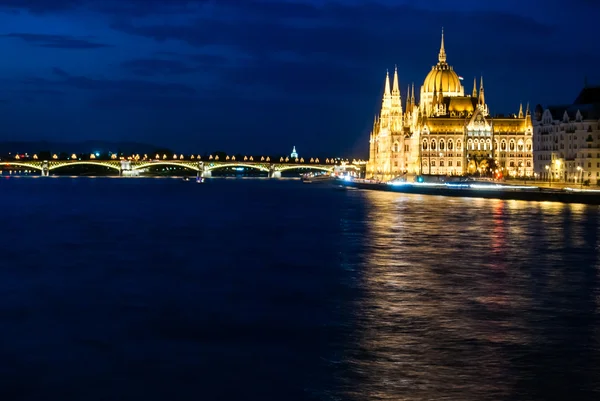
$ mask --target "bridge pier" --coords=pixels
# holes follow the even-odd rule
[[[269,171],[268,176],[270,178],[281,178],[282,174],[281,175],[281,171],[277,171],[276,172],[275,167],[272,163],[269,167]]]
[[[208,167],[202,162],[198,162],[198,174],[203,178],[211,178],[212,176],[212,174]]]
[[[42,176],[46,177],[49,176],[49,162],[45,160],[42,163],[41,177]]]
[[[127,160],[121,160],[120,165],[119,172],[119,176],[130,175],[132,171],[131,162]]]

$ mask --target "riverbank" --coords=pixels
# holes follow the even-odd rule
[[[360,189],[386,191],[414,194],[442,196],[510,200],[539,201],[600,205],[600,191],[584,190],[573,188],[556,189],[525,185],[520,186],[514,185],[503,185],[491,183],[477,183],[469,182],[443,183],[436,184],[430,183],[379,183],[366,180],[352,180],[348,181],[340,181],[342,186]]]

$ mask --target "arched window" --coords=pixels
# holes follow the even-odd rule
[[[457,150],[462,150],[462,144],[461,140],[457,140],[457,144],[456,146]]]
[[[506,151],[506,143],[504,139],[503,141],[502,139],[501,144],[500,146],[502,151]]]
[[[440,140],[439,146],[439,150],[443,150],[441,151],[445,150],[445,144],[444,140]]]
[[[474,145],[472,140],[470,138],[467,143],[467,150],[472,150],[474,149]]]
[[[515,149],[515,144],[514,140],[510,140],[509,145],[509,149],[510,151],[514,151]]]
[[[395,142],[393,147],[393,151],[395,152],[399,152],[400,146],[398,142]]]
[[[450,138],[450,140],[448,140],[448,150],[453,150],[453,142]]]
[[[486,141],[486,146],[487,150],[490,150],[491,152],[492,148],[491,141],[492,140],[488,139]]]
[[[423,150],[427,150],[428,149],[428,145],[426,139],[424,142],[423,140],[422,148]]]
[[[531,151],[532,149],[532,144],[531,140],[527,140],[526,143],[526,147],[527,151]]]
[[[523,151],[524,145],[523,141],[521,138],[518,142],[517,147],[518,151],[521,152]]]
[[[437,141],[433,140],[431,142],[431,150],[436,150],[436,142]]]

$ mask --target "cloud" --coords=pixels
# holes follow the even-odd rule
[[[75,38],[71,36],[23,33],[10,33],[1,36],[8,38],[16,38],[38,47],[61,49],[93,49],[111,47],[111,45],[90,41],[86,39]]]
[[[0,0],[0,8],[19,9],[23,9],[33,13],[41,14],[67,10],[75,7],[83,2],[80,0],[6,0]]]
[[[367,4],[353,5],[331,4],[319,7],[306,4],[259,2],[250,2],[252,6],[240,1],[236,12],[232,12],[230,18],[216,18],[212,16],[195,16],[187,23],[166,23],[156,24],[149,21],[120,21],[113,24],[112,28],[128,34],[150,38],[160,42],[176,40],[198,48],[217,46],[229,47],[239,52],[253,56],[263,56],[281,52],[291,52],[302,58],[327,56],[331,60],[340,62],[369,64],[389,62],[394,59],[423,53],[423,49],[428,49],[434,60],[440,26],[446,26],[448,32],[465,32],[464,23],[468,14],[450,11],[438,12],[418,9],[404,5],[394,6],[378,4]],[[481,12],[469,19],[471,28],[466,33],[454,36],[467,47],[482,46],[498,46],[492,51],[499,54],[506,45],[505,38],[498,35],[484,37],[471,34],[479,30],[484,32],[505,31],[505,26],[511,26],[510,35],[521,36],[533,40],[547,37],[556,31],[556,27],[536,22],[530,18],[507,14]],[[416,21],[423,21],[422,27],[418,27]],[[296,15],[298,9],[305,10]]]
[[[198,67],[189,66],[182,62],[173,60],[168,60],[153,58],[155,59],[137,59],[125,61],[121,63],[121,67],[128,71],[133,73],[136,75],[146,76],[167,75],[177,75],[188,74],[201,71],[202,69]]]
[[[40,89],[44,89],[60,87],[67,89],[73,89],[91,92],[109,92],[120,94],[136,93],[142,96],[182,96],[192,96],[197,93],[196,89],[191,86],[177,83],[161,82],[146,80],[122,79],[92,78],[83,76],[73,75],[60,68],[56,67],[52,69],[53,74],[58,79],[50,79],[38,77],[33,77],[22,81],[23,84]]]

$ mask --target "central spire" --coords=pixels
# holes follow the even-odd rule
[[[438,59],[440,63],[445,63],[446,61],[446,54],[444,44],[444,31],[442,26],[441,43],[441,45],[439,54]]]

